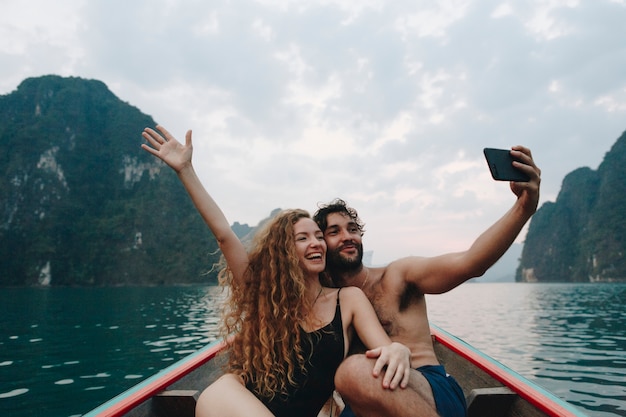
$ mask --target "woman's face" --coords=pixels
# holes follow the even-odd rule
[[[302,218],[294,224],[294,232],[296,253],[298,257],[301,266],[305,273],[312,274],[318,274],[324,271],[325,267],[326,253],[326,245],[323,234],[315,222],[309,218]]]

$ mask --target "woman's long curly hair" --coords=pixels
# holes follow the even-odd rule
[[[231,271],[227,267],[220,272],[220,284],[230,286],[230,295],[224,310],[222,330],[224,336],[234,335],[229,341],[228,371],[238,375],[260,396],[270,399],[277,395],[287,395],[289,386],[296,386],[295,372],[303,370],[306,362],[301,344],[309,341],[302,341],[301,324],[312,307],[305,296],[305,277],[295,250],[294,224],[303,218],[310,218],[309,212],[298,209],[281,211],[256,234],[249,252],[249,266],[241,282],[233,282]]]

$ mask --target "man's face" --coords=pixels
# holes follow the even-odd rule
[[[361,233],[356,223],[348,216],[342,213],[330,213],[327,218],[327,227],[324,233],[324,239],[327,245],[327,265],[330,270],[342,272],[357,269],[362,265],[363,250]]]

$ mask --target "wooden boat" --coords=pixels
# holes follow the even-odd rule
[[[586,414],[459,339],[435,326],[430,326],[435,350],[440,361],[462,386],[468,402],[468,416],[473,417],[533,417],[537,416],[568,417],[582,417]],[[86,417],[193,417],[196,400],[203,389],[220,375],[223,358],[217,354],[225,348],[225,342],[215,342],[165,369],[84,415]]]

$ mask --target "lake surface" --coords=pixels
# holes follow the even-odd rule
[[[35,416],[59,417],[80,416],[112,397],[217,338],[219,314],[217,306],[224,293],[217,287],[194,286],[190,287],[115,288],[0,288],[0,416],[30,417]],[[446,294],[428,297],[430,320],[594,417],[626,416],[626,284],[466,284]]]
[[[446,294],[427,297],[431,321],[557,395],[592,416],[626,416],[626,284],[465,284]]]

